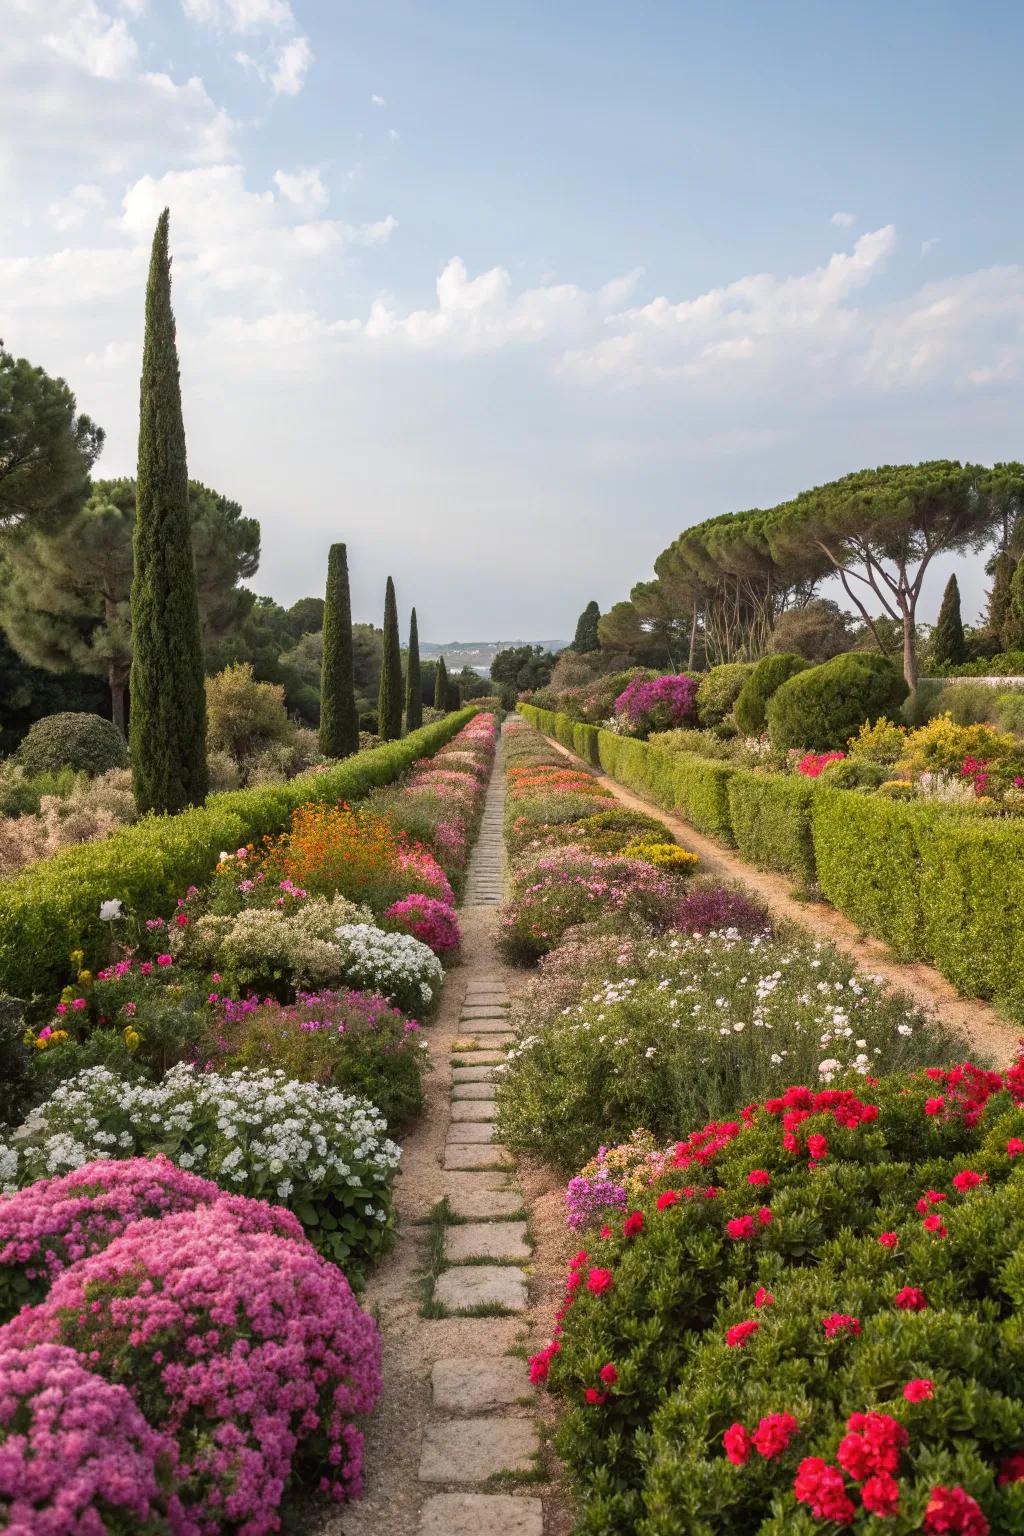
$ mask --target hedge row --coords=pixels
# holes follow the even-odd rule
[[[169,913],[178,894],[208,878],[220,853],[286,830],[295,807],[309,801],[355,801],[376,787],[394,781],[417,759],[432,755],[476,713],[475,706],[458,711],[399,740],[355,754],[326,771],[302,775],[284,783],[211,795],[204,806],[171,816],[149,816],[102,841],[77,845],[28,867],[12,881],[0,883],[0,991],[25,998],[59,990],[68,979],[70,950],[83,949],[87,965],[106,962],[110,952],[110,927],[99,920],[100,902],[119,897],[128,911],[143,916]],[[127,937],[125,925],[116,931]]]
[[[700,831],[734,847],[756,867],[784,873],[805,891],[817,884],[826,900],[865,931],[885,941],[901,959],[928,961],[965,994],[993,1000],[1010,1017],[1024,1022],[1024,820],[981,819],[952,809],[828,787],[790,775],[752,772],[597,730],[596,755],[599,766],[616,781],[685,818]],[[573,724],[567,717],[521,704],[520,711],[541,730],[568,746]]]

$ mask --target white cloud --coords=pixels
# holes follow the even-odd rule
[[[832,214],[830,222],[834,226],[842,228],[852,227],[856,221],[856,217],[853,213],[840,211]]]
[[[400,138],[400,134],[398,130],[391,128],[388,134],[389,137],[392,142],[398,142]]]
[[[303,36],[296,36],[277,50],[270,77],[276,95],[295,95],[302,91],[306,75],[313,61],[313,53],[307,38]]]
[[[936,247],[941,243],[940,237],[931,237],[924,240],[921,245],[921,255],[926,256]]]
[[[240,33],[252,33],[265,30],[279,30],[294,26],[294,14],[288,0],[182,0],[183,11],[190,20],[201,25],[214,26]]]
[[[91,0],[59,0],[50,7],[51,29],[43,34],[43,41],[58,57],[77,66],[96,78],[106,80],[120,80],[132,75],[138,61],[137,44],[125,21],[119,17],[112,17]],[[24,0],[14,0],[18,9],[25,10]]]
[[[314,168],[291,173],[280,170],[276,171],[273,179],[281,194],[287,201],[304,210],[319,210],[325,208],[329,201],[329,194],[318,169]]]
[[[106,200],[100,188],[92,184],[84,183],[74,187],[67,197],[55,199],[49,206],[47,212],[50,223],[58,232],[63,233],[80,226],[86,219],[90,211],[101,210],[106,204]]]
[[[374,93],[370,98],[371,104],[379,108],[385,107],[386,103],[385,98],[378,94]]]

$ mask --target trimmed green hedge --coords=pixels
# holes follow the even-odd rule
[[[789,874],[801,889],[808,890],[816,884],[816,867],[811,828],[811,805],[818,788],[813,780],[796,775],[758,773],[741,769],[734,773],[728,786],[729,809],[735,844],[742,856],[761,869]]]
[[[101,841],[80,844],[30,866],[11,881],[0,883],[0,991],[25,998],[57,992],[69,978],[69,951],[83,949],[87,964],[103,964],[109,959],[110,928],[99,920],[99,903],[118,897],[129,911],[141,917],[169,912],[178,894],[209,877],[219,853],[287,829],[293,809],[307,801],[355,801],[378,786],[392,782],[418,759],[436,752],[478,711],[472,705],[402,739],[351,756],[325,772],[302,775],[285,783],[211,795],[204,806],[170,816],[149,816]]]
[[[982,818],[940,806],[890,800],[881,795],[827,787],[825,783],[782,774],[756,773],[685,753],[675,753],[598,729],[595,738],[600,766],[609,776],[665,809],[677,811],[697,829],[735,847],[754,865],[788,874],[804,889],[817,882],[826,900],[866,932],[885,941],[902,960],[927,960],[965,994],[993,1000],[1011,1019],[1024,1020],[1024,819]],[[570,745],[573,723],[566,716],[520,704],[521,714],[544,733]]]

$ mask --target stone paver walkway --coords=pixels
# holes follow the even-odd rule
[[[433,1304],[449,1317],[509,1317],[527,1311],[530,1235],[508,1150],[494,1140],[495,1101],[492,1076],[512,1038],[508,1025],[509,999],[503,971],[496,966],[492,974],[477,974],[467,984],[452,1054],[452,1091],[443,1161],[445,1210],[444,1267],[434,1283]],[[420,1483],[435,1487],[420,1508],[420,1536],[544,1536],[544,1512],[541,1498],[494,1490],[495,1481],[537,1471],[541,1445],[526,1361],[514,1355],[490,1353],[437,1359],[432,1372],[432,1412],[424,1430],[419,1470]],[[503,839],[504,777],[499,755],[487,798],[480,837],[471,859],[467,883],[466,907],[496,907],[505,894],[506,864]]]

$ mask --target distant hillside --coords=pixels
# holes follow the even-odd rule
[[[540,644],[544,649],[556,652],[566,647],[569,642],[561,640],[528,641],[521,639],[487,641],[453,641],[443,644],[420,641],[420,651],[422,658],[431,660],[444,655],[448,671],[458,671],[467,666],[475,669],[487,676],[493,660],[498,651],[528,644]]]

